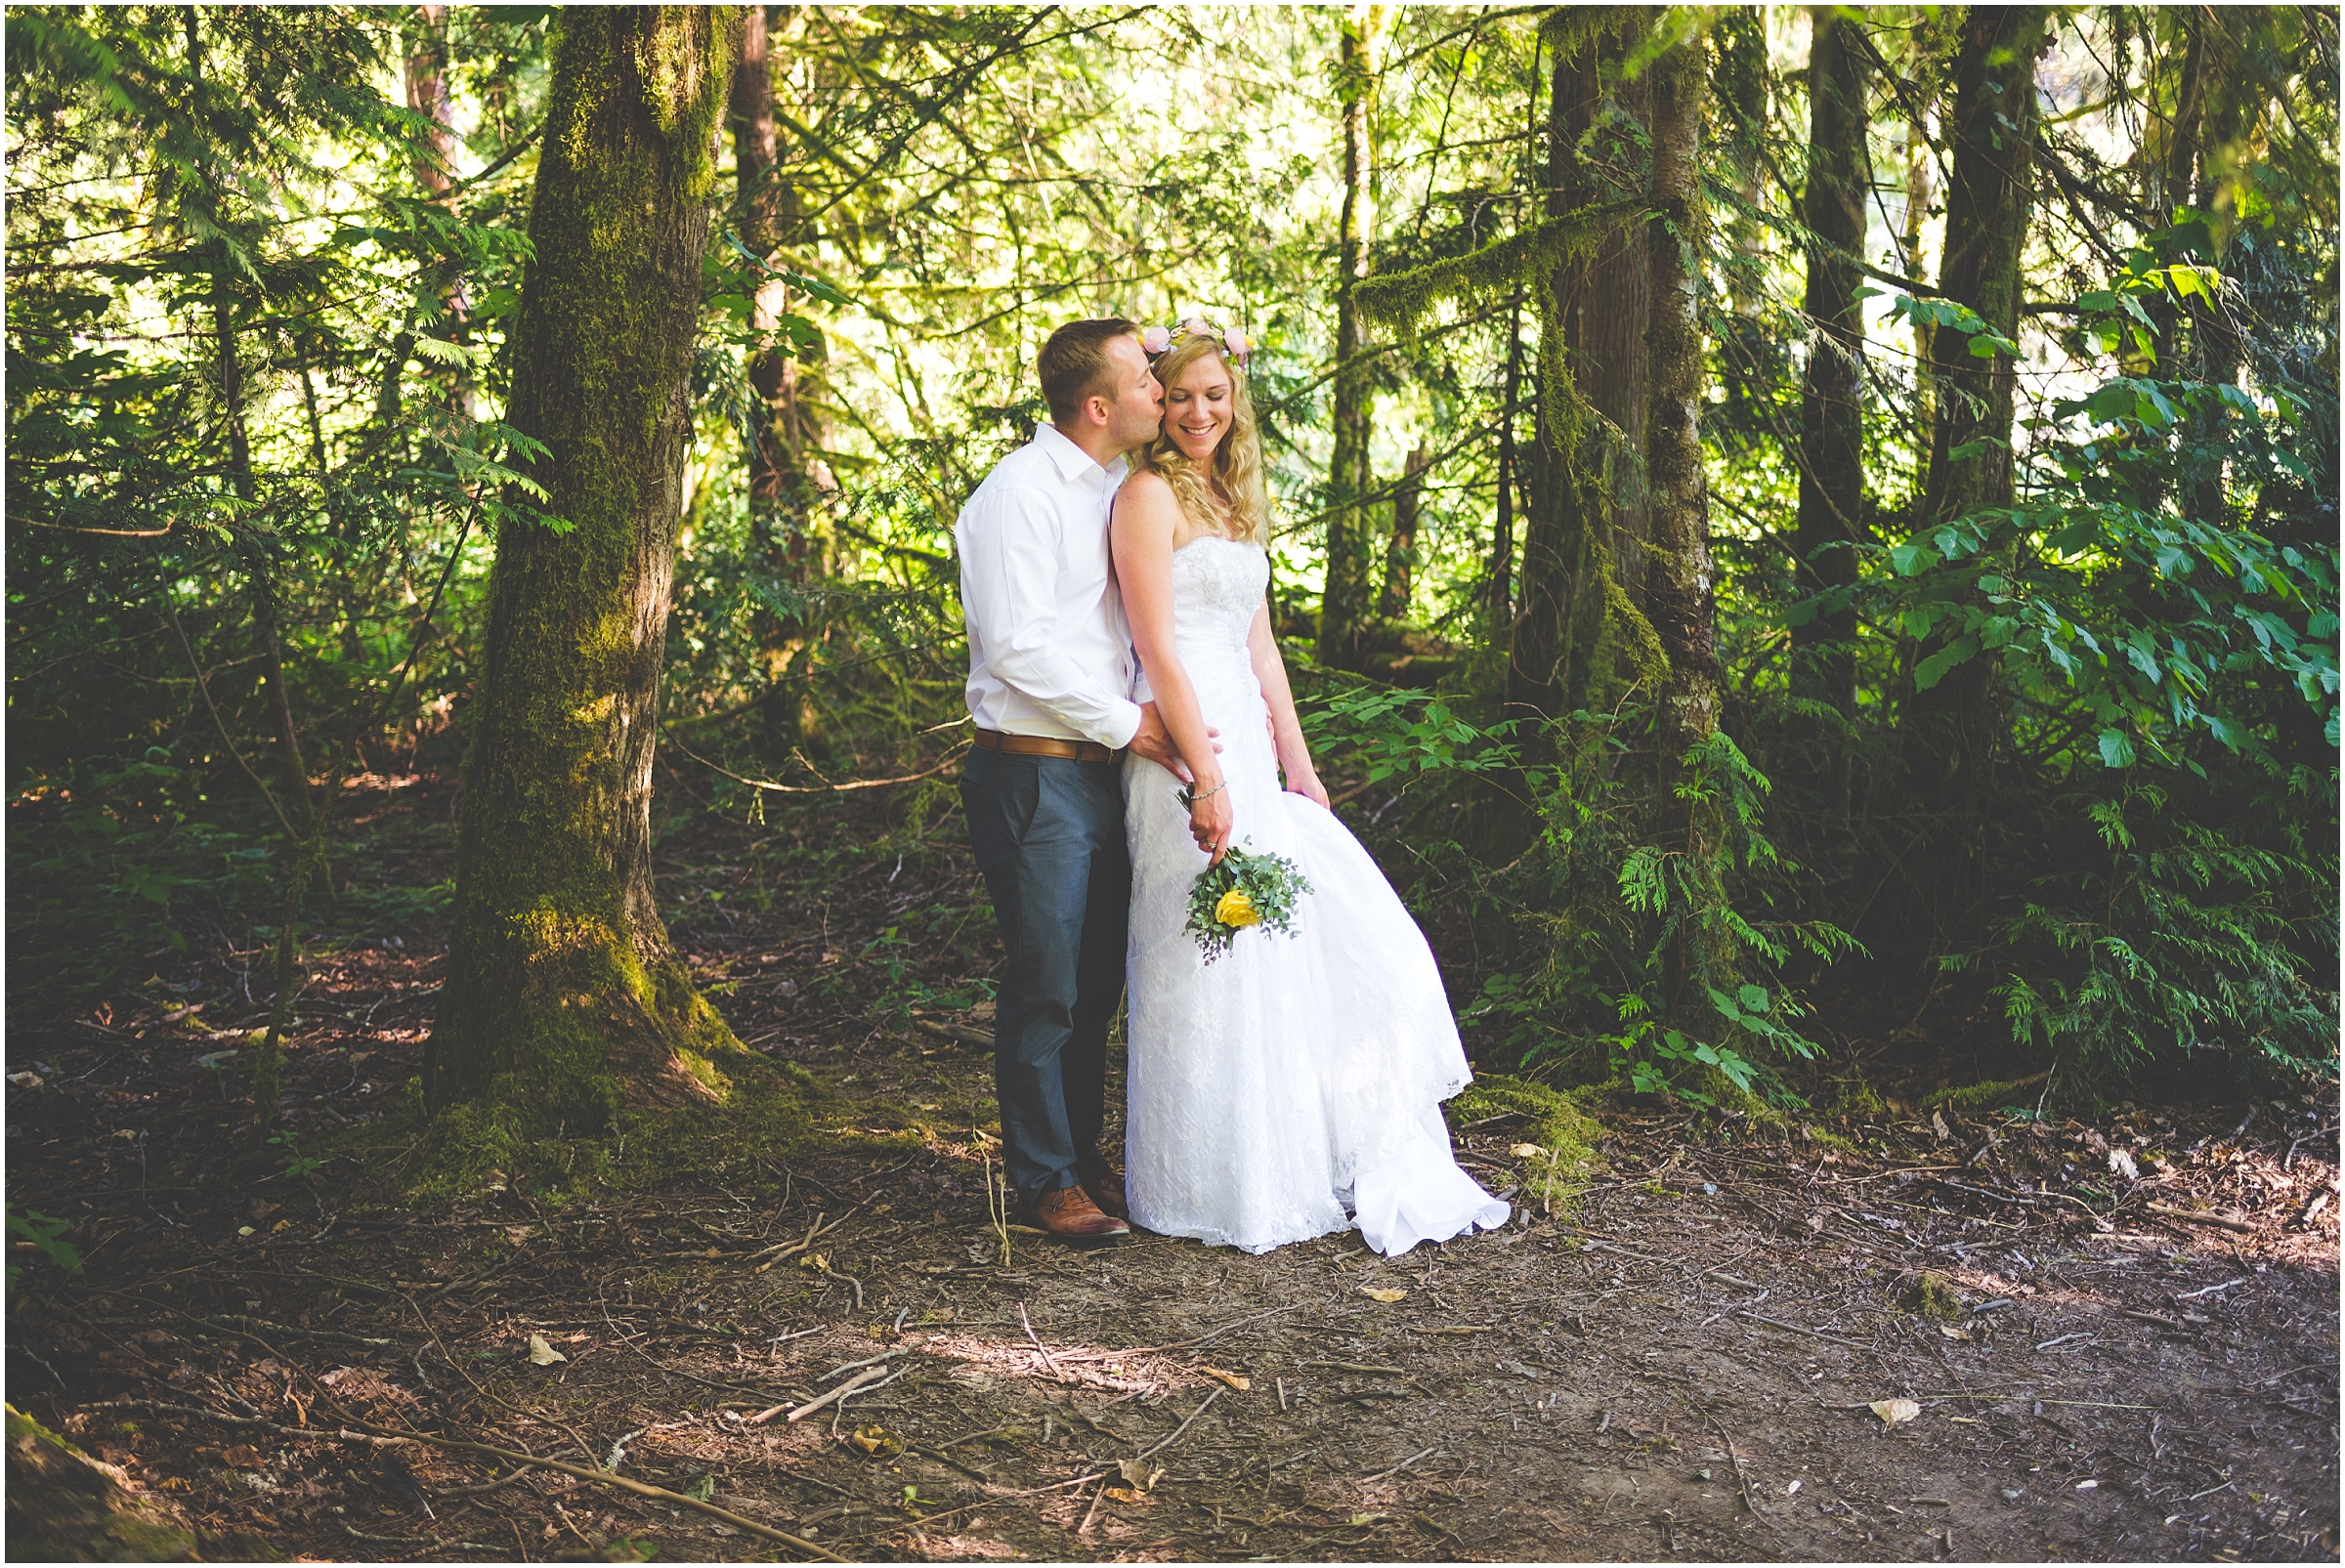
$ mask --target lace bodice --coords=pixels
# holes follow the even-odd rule
[[[1174,595],[1174,638],[1183,650],[1243,650],[1270,575],[1266,552],[1259,546],[1206,533],[1172,554],[1172,571]]]

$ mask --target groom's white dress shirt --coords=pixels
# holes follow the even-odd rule
[[[1127,745],[1139,726],[1141,709],[1125,695],[1131,689],[1133,657],[1129,630],[1112,577],[1108,526],[1109,503],[1129,471],[1122,457],[1104,468],[1053,426],[1045,423],[1031,443],[999,462],[964,505],[955,528],[970,659],[965,700],[978,727],[1010,734],[1091,741],[1115,749]]]

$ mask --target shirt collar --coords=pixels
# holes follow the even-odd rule
[[[1120,477],[1126,463],[1120,456],[1112,466],[1103,467],[1052,424],[1045,423],[1038,427],[1033,444],[1043,449],[1064,482],[1072,484],[1092,474],[1102,474],[1111,484]]]

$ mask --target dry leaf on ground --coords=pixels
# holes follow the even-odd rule
[[[1900,1398],[1872,1401],[1868,1408],[1889,1425],[1894,1426],[1916,1419],[1921,1413],[1921,1408],[1915,1401]]]
[[[553,1347],[541,1334],[532,1334],[529,1342],[529,1358],[533,1365],[543,1367],[568,1361],[568,1357]]]
[[[850,1434],[849,1442],[863,1453],[880,1458],[892,1458],[903,1453],[905,1446],[904,1440],[877,1422],[860,1425]]]
[[[1408,1293],[1404,1288],[1383,1288],[1361,1287],[1361,1293],[1371,1298],[1384,1303],[1394,1303],[1404,1298]]]
[[[1529,1159],[1539,1157],[1547,1152],[1543,1147],[1533,1143],[1524,1142],[1512,1145],[1509,1152],[1512,1157],[1519,1159]]]
[[[1120,1476],[1128,1486],[1142,1492],[1150,1491],[1166,1472],[1162,1466],[1150,1469],[1142,1460],[1122,1459],[1117,1462]]]
[[[1252,1385],[1249,1377],[1241,1374],[1210,1366],[1201,1365],[1195,1370],[1223,1383],[1235,1391],[1249,1391]]]

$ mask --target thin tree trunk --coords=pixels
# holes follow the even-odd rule
[[[1373,488],[1370,446],[1373,393],[1366,352],[1366,323],[1353,298],[1353,286],[1365,275],[1375,228],[1373,133],[1383,7],[1368,6],[1346,13],[1341,28],[1339,76],[1343,135],[1343,194],[1339,236],[1338,315],[1326,544],[1326,568],[1318,644],[1319,661],[1334,667],[1356,668],[1363,653],[1363,624],[1371,608],[1373,541],[1370,514],[1362,498]]]
[[[1417,531],[1422,495],[1422,476],[1430,463],[1430,454],[1420,446],[1409,453],[1402,482],[1395,494],[1393,527],[1387,548],[1379,614],[1387,622],[1406,619],[1413,590]]]
[[[248,538],[245,553],[253,624],[276,741],[284,824],[297,840],[286,847],[288,871],[274,956],[275,993],[271,1021],[256,1050],[250,1087],[253,1113],[245,1130],[245,1158],[257,1157],[280,1110],[282,1079],[281,1038],[290,1016],[296,961],[295,929],[301,895],[314,869],[323,875],[324,860],[283,667],[279,610],[275,566],[265,537]],[[247,509],[257,506],[258,490],[244,412],[244,388],[231,281],[235,270],[227,238],[214,240],[211,290],[217,374],[232,487]],[[182,16],[189,68],[200,111],[207,88],[199,12],[191,7]]]
[[[1917,117],[1907,125],[1904,182],[1905,210],[1903,215],[1902,257],[1910,277],[1926,283],[1928,275],[1923,256],[1924,227],[1929,208],[1935,198],[1933,158],[1926,125]],[[1932,420],[1934,393],[1928,378],[1932,355],[1932,327],[1918,317],[1911,325],[1916,370],[1916,407],[1913,414],[1918,428],[1928,428]]]
[[[451,168],[455,147],[451,99],[447,86],[447,5],[434,3],[415,7],[419,28],[405,62],[404,77],[407,107],[428,121],[431,155],[416,157],[414,171],[418,182],[434,201],[446,201],[451,187]]]
[[[669,1103],[723,1090],[716,1061],[741,1047],[691,983],[664,931],[653,893],[650,812],[657,706],[690,426],[687,388],[714,176],[711,147],[738,38],[739,14],[715,7],[576,8],[562,12],[530,229],[533,247],[515,338],[513,425],[548,445],[535,470],[561,530],[517,517],[499,525],[487,641],[459,822],[455,906],[447,981],[425,1059],[425,1096],[434,1110],[489,1101],[497,1119],[545,1131],[592,1132],[624,1103]]]
[[[1518,459],[1515,433],[1520,385],[1521,352],[1521,297],[1518,291],[1510,318],[1509,349],[1503,384],[1498,444],[1498,474],[1492,547],[1489,562],[1489,621],[1493,640],[1511,638],[1514,617],[1514,496]]]
[[[1804,309],[1812,330],[1803,389],[1799,505],[1795,539],[1802,591],[1810,595],[1854,586],[1857,572],[1855,546],[1864,536],[1861,389],[1864,343],[1859,285],[1870,168],[1867,152],[1867,56],[1855,32],[1862,23],[1837,7],[1812,7],[1810,64],[1811,131],[1803,210],[1810,233]],[[1792,629],[1795,690],[1854,718],[1855,705],[1855,609],[1852,605],[1819,614]],[[1836,826],[1847,820],[1850,783],[1848,748],[1840,733],[1819,731],[1812,735],[1826,810]]]
[[[415,8],[419,27],[405,63],[404,78],[408,108],[429,122],[430,152],[415,157],[415,178],[430,199],[453,212],[452,170],[457,142],[452,123],[452,99],[448,84],[448,7],[443,4],[421,4]],[[468,298],[463,279],[458,275],[440,292],[445,317],[441,328],[449,342],[468,342]],[[475,412],[470,369],[458,364],[449,370],[448,405],[462,419],[470,420]]]
[[[1650,205],[1657,217],[1650,231],[1651,314],[1647,339],[1650,384],[1645,446],[1652,542],[1645,586],[1646,613],[1668,662],[1657,726],[1662,810],[1688,853],[1697,853],[1688,804],[1675,800],[1673,791],[1687,753],[1716,732],[1719,712],[1713,569],[1707,534],[1707,499],[1698,416],[1705,391],[1699,292],[1706,225],[1699,161],[1705,81],[1698,40],[1667,48],[1652,64]]]
[[[2016,337],[2020,301],[2020,261],[2029,219],[2031,151],[2035,128],[2034,64],[2047,39],[2048,7],[1975,7],[1965,17],[1954,72],[1952,158],[1940,286],[1946,297],[1971,307],[1992,332]],[[1963,941],[1980,918],[1984,860],[1979,840],[1984,824],[1998,728],[1993,707],[1996,660],[1983,650],[1906,699],[1898,728],[1919,811],[1934,822],[1935,844],[1920,860],[1923,905],[1941,940]],[[1924,528],[1986,507],[2008,505],[2013,497],[2012,436],[2017,379],[2008,358],[1972,356],[1968,334],[1940,325],[1932,341],[1936,405],[1928,479],[1917,522]],[[1939,650],[1935,639],[1914,651],[1916,661]]]
[[[2226,243],[2231,224],[2225,173],[2240,132],[2241,98],[2248,89],[2240,77],[2236,51],[2227,28],[2202,16],[2198,24],[2207,37],[2209,85],[2201,111],[2194,208],[2213,217],[2218,252],[2212,259],[2226,278],[2238,253]],[[2231,302],[2238,297],[2236,284],[2226,281],[2216,301],[2194,295],[2190,301],[2200,376],[2209,386],[2238,385],[2243,361],[2242,348]],[[2221,460],[2210,456],[2196,467],[2189,482],[2187,499],[2195,520],[2218,525],[2226,520],[2229,506]],[[2215,451],[2227,445],[2221,438],[2232,417],[2221,403],[2204,408],[2197,420],[2197,436]]]
[[[764,6],[743,7],[744,32],[731,89],[731,111],[742,240],[763,260],[793,239],[798,218],[795,189],[777,176],[778,150],[767,20]],[[752,299],[750,328],[769,344],[751,354],[748,377],[758,396],[753,444],[749,455],[751,511],[760,520],[804,511],[802,491],[808,481],[800,404],[801,364],[787,348],[770,343],[787,306],[785,283],[771,278],[761,281]],[[793,528],[779,553],[793,579],[804,578],[809,540]]]

